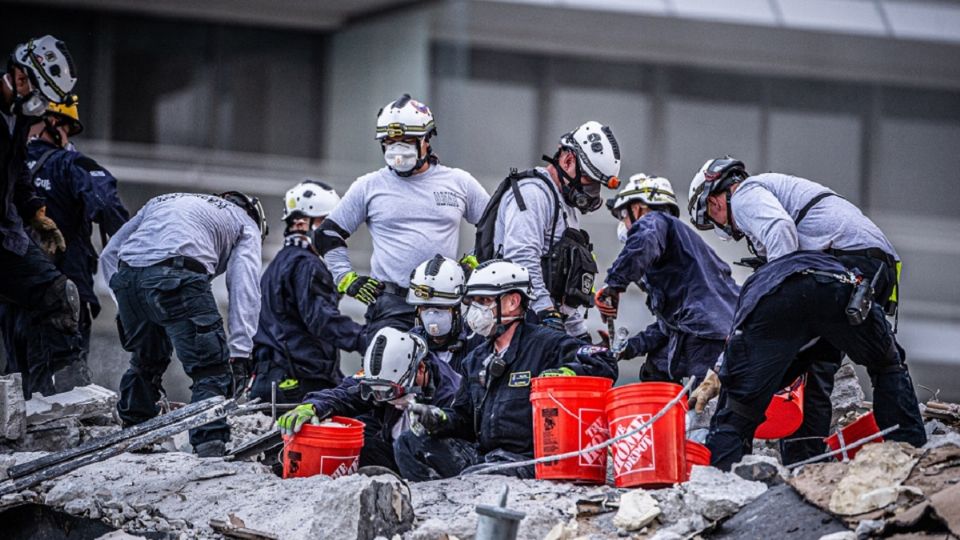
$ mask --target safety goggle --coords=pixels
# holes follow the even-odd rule
[[[398,399],[408,394],[417,394],[419,390],[415,387],[408,388],[398,383],[388,380],[375,379],[371,380],[360,380],[360,390],[361,398],[365,400],[372,400],[378,402],[384,402]]]

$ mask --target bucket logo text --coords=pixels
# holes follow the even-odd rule
[[[613,455],[615,471],[619,474],[651,470],[655,470],[655,454],[653,424],[645,429],[631,436],[617,442],[614,447]],[[649,414],[642,414],[634,417],[628,425],[621,424],[616,427],[614,437],[619,436],[637,429],[653,416]]]

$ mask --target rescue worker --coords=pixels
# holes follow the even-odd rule
[[[70,360],[64,359],[65,366],[52,375],[54,392],[64,392],[91,382],[87,364],[92,320],[100,313],[99,299],[95,293],[93,276],[96,272],[98,255],[91,241],[94,223],[99,224],[102,245],[129,219],[129,214],[118,196],[116,179],[94,160],[75,150],[70,139],[84,130],[78,114],[77,101],[74,97],[71,105],[49,103],[41,121],[33,124],[28,131],[27,159],[33,185],[46,202],[47,216],[57,222],[66,242],[66,251],[54,258],[55,265],[77,286],[79,293],[79,315],[80,347]],[[14,328],[13,332],[5,332],[8,359],[13,359],[17,365],[28,366],[31,358],[35,361],[45,361],[44,356],[28,350],[25,333],[30,323],[28,312],[12,305],[2,306],[3,328]]]
[[[478,265],[468,280],[465,299],[468,303],[466,321],[473,331],[486,338],[486,342],[471,351],[464,361],[464,377],[454,404],[447,407],[418,407],[419,421],[428,433],[422,436],[412,432],[403,433],[395,443],[397,464],[403,477],[418,481],[452,477],[472,467],[490,463],[522,461],[533,457],[532,409],[530,398],[531,379],[538,376],[585,375],[617,378],[617,361],[605,348],[588,345],[560,331],[527,321],[525,317],[532,294],[529,273],[523,267],[507,261],[494,259]],[[502,474],[531,479],[534,474],[533,465],[506,470]]]
[[[601,185],[613,189],[619,185],[620,151],[616,138],[610,128],[595,121],[590,121],[561,136],[558,148],[552,157],[543,156],[547,166],[520,172],[514,170],[495,192],[478,226],[474,255],[481,261],[502,257],[526,268],[530,274],[532,289],[530,306],[540,323],[589,341],[586,325],[579,309],[593,305],[593,286],[597,268],[588,234],[580,228],[580,215],[595,211],[602,206]]]
[[[888,273],[888,282],[878,282],[874,295],[853,295],[857,285],[866,286],[887,263],[874,260],[877,249],[896,259],[896,254],[877,227],[854,206],[819,184],[795,177],[772,173],[750,176],[741,161],[726,157],[708,161],[691,183],[689,210],[693,224],[704,231],[716,227],[734,239],[748,238],[757,254],[768,259],[744,284],[719,373],[709,375],[692,396],[692,401],[708,400],[721,387],[717,414],[713,418],[707,444],[712,453],[711,464],[728,470],[747,450],[774,392],[816,364],[826,365],[815,369],[829,376],[808,378],[807,389],[812,389],[815,397],[804,396],[805,431],[819,437],[827,435],[831,412],[829,397],[835,370],[839,367],[842,352],[867,369],[874,389],[874,410],[880,429],[900,424],[887,438],[922,446],[926,437],[910,375],[883,309],[895,277]]]
[[[678,382],[688,376],[701,381],[719,357],[730,328],[740,288],[732,278],[730,269],[694,230],[680,221],[677,199],[671,184],[666,178],[636,174],[610,202],[612,214],[619,220],[618,235],[625,245],[607,273],[606,285],[596,293],[596,306],[605,319],[617,318],[620,296],[633,281],[647,294],[647,306],[656,319],[650,326],[628,340],[618,358],[627,359],[646,354],[646,359],[640,371],[640,380]]]
[[[300,403],[307,393],[335,387],[342,381],[339,350],[363,351],[363,327],[340,313],[338,306],[340,297],[333,278],[313,244],[310,235],[324,220],[336,206],[340,199],[334,189],[324,183],[307,179],[286,192],[283,219],[285,223],[284,245],[267,268],[261,279],[262,302],[257,332],[254,337],[254,378],[250,396],[267,402],[271,400],[271,385],[276,382],[279,402]]]
[[[363,370],[355,376],[346,378],[335,388],[307,394],[303,404],[280,417],[277,423],[283,435],[294,435],[306,422],[317,423],[334,415],[355,417],[364,423],[364,444],[359,457],[359,466],[382,466],[398,472],[392,443],[403,432],[409,429],[415,421],[406,411],[412,403],[418,403],[446,407],[453,403],[461,377],[446,363],[430,352],[424,339],[416,334],[385,327],[372,337],[364,356]]]
[[[466,286],[466,281],[463,269],[457,261],[438,254],[420,264],[414,271],[411,277],[407,303],[415,307],[416,311],[417,325],[415,331],[421,332],[427,341],[429,349],[440,359],[451,365],[456,372],[462,373],[463,360],[472,348],[479,344],[482,340],[481,336],[467,337],[468,329],[464,328],[461,310],[461,303]]]
[[[76,285],[57,269],[50,257],[65,250],[65,241],[55,222],[47,216],[44,202],[31,185],[26,162],[26,137],[29,126],[40,120],[49,103],[70,104],[76,79],[74,66],[64,43],[49,35],[18,45],[8,60],[6,73],[0,74],[0,114],[3,124],[0,134],[0,226],[0,301],[27,311],[24,337],[29,349],[40,356],[28,360],[30,367],[7,365],[7,372],[23,371],[23,390],[28,399],[34,390],[50,395],[53,391],[51,373],[75,358],[80,347],[79,318],[79,294]],[[25,228],[28,223],[38,238],[39,244],[32,239]],[[4,329],[9,341],[11,329]]]
[[[366,335],[371,335],[386,325],[405,331],[413,327],[415,320],[414,307],[405,302],[411,271],[435,252],[448,257],[456,256],[461,219],[475,225],[490,197],[473,176],[462,170],[441,165],[429,142],[436,133],[433,114],[426,105],[405,94],[381,109],[377,119],[376,138],[380,143],[386,166],[359,178],[349,188],[342,201],[314,234],[314,243],[324,257],[338,284],[338,290],[366,304]],[[364,222],[368,227],[373,244],[369,276],[359,274],[352,268],[346,241]]]
[[[129,368],[120,381],[119,415],[125,427],[143,422],[159,414],[157,403],[162,397],[161,381],[174,349],[186,373],[193,381],[191,402],[231,394],[232,378],[242,380],[248,368],[261,300],[259,284],[262,242],[268,231],[262,206],[257,199],[233,190],[217,195],[174,193],[154,197],[115,234],[101,255],[101,268],[118,304],[118,329],[122,346],[132,354]],[[219,420],[190,431],[190,442],[199,457],[222,457],[230,432],[225,420]],[[211,288],[211,279],[225,272],[229,296],[229,342]]]

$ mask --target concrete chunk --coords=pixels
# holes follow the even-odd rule
[[[26,430],[26,407],[22,387],[22,380],[20,372],[0,377],[0,438],[11,440],[21,439]]]
[[[625,493],[620,497],[620,505],[613,522],[616,527],[629,531],[637,531],[644,528],[660,515],[661,511],[656,500],[648,493],[641,489],[636,489]]]
[[[35,394],[33,398],[26,402],[26,417],[27,425],[34,425],[41,424],[68,416],[76,417],[82,419],[113,415],[118,398],[116,393],[100,386],[93,384],[87,386],[75,388],[67,392],[46,396]]]

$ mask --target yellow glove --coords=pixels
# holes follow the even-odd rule
[[[689,404],[695,409],[698,414],[703,412],[709,401],[715,398],[719,393],[721,384],[717,374],[711,368],[707,373],[704,379],[690,395]]]
[[[30,224],[40,237],[40,241],[43,251],[52,257],[58,252],[64,252],[66,247],[64,237],[54,221],[45,215],[46,207],[41,207],[31,219]]]

